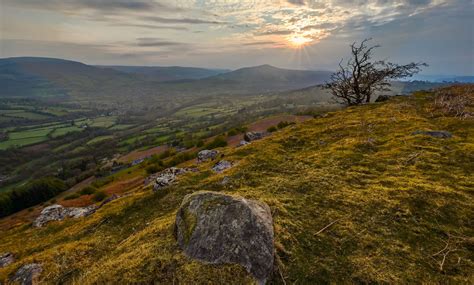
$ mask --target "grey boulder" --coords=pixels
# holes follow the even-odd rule
[[[230,162],[226,160],[221,160],[212,167],[212,170],[217,173],[220,173],[232,167],[232,162]]]
[[[15,261],[15,259],[12,253],[8,252],[0,254],[0,268],[6,267],[7,266]]]
[[[418,134],[431,136],[437,138],[451,138],[452,136],[452,134],[450,132],[446,131],[423,131],[419,130],[412,133],[414,135],[418,135]]]
[[[37,280],[42,271],[42,268],[40,264],[34,263],[30,263],[32,264],[27,264],[20,267],[13,277],[11,279],[12,282],[15,282],[24,285],[29,285],[38,284],[38,280]]]
[[[274,253],[274,240],[273,223],[270,209],[267,204],[258,201],[207,191],[201,191],[185,196],[176,217],[175,230],[178,245],[188,257],[210,264],[240,264],[258,280],[259,284],[264,284],[273,271]]]
[[[249,142],[261,139],[265,137],[266,135],[266,133],[262,132],[247,132],[244,136],[244,140],[248,142]]]
[[[209,160],[213,160],[218,157],[219,152],[216,150],[203,150],[199,152],[198,151],[197,158],[198,162],[201,163]]]

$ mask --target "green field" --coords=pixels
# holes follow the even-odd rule
[[[111,139],[115,136],[111,135],[105,135],[107,136],[102,136],[96,137],[93,139],[87,142],[87,145],[92,145],[105,140]]]

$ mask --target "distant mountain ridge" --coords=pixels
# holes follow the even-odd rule
[[[328,80],[331,72],[327,71],[316,71],[283,69],[267,65],[243,68],[228,72],[227,70],[181,67],[94,66],[68,60],[51,58],[25,57],[0,59],[0,97],[20,96],[24,97],[66,95],[73,96],[86,96],[97,99],[107,97],[115,100],[119,98],[131,98],[135,96],[149,96],[181,94],[201,95],[220,94],[249,94],[295,90],[323,83]]]
[[[146,79],[156,81],[174,81],[190,79],[200,79],[213,76],[224,73],[228,72],[231,70],[223,69],[212,69],[193,67],[169,66],[97,66],[97,67],[114,69],[115,70],[131,74],[141,75],[145,77]]]

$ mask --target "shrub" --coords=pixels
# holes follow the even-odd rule
[[[279,122],[277,126],[279,128],[277,129],[282,129],[290,125],[294,125],[296,123],[294,122],[280,121],[282,122]]]
[[[95,187],[91,186],[87,186],[85,187],[79,192],[81,196],[82,195],[90,195],[96,192],[98,190]]]
[[[268,132],[272,133],[273,132],[277,131],[277,128],[274,126],[272,126],[268,128],[267,131]]]
[[[107,194],[103,191],[99,191],[94,194],[93,199],[94,201],[99,202],[103,200],[107,197]]]
[[[163,167],[157,164],[154,164],[147,166],[145,170],[148,175],[161,171],[163,168]]]
[[[227,142],[223,137],[219,136],[215,138],[214,139],[214,140],[209,143],[204,147],[207,149],[212,149],[220,147],[224,147],[227,146]]]
[[[195,158],[197,155],[197,153],[193,152],[184,152],[176,155],[165,165],[168,167],[170,167],[175,166],[183,162],[188,161]]]
[[[70,194],[65,197],[64,200],[72,200],[80,197],[80,194],[76,193],[72,193],[74,194]]]

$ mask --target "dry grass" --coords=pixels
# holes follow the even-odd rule
[[[410,97],[398,98],[382,103],[350,108],[290,127],[245,147],[224,149],[226,159],[239,162],[235,167],[220,175],[210,173],[211,162],[199,166],[201,172],[183,175],[176,185],[154,194],[148,189],[135,188],[133,195],[113,201],[88,218],[52,223],[43,229],[33,229],[28,224],[3,232],[0,238],[0,252],[12,251],[20,260],[0,271],[0,280],[4,280],[25,262],[39,261],[45,269],[41,277],[44,283],[89,284],[150,284],[250,284],[255,283],[240,266],[217,266],[203,264],[187,259],[176,245],[172,231],[176,210],[186,194],[201,190],[222,191],[266,202],[272,210],[275,230],[276,265],[271,284],[379,283],[472,284],[474,280],[473,218],[474,214],[474,123],[472,119],[433,115],[430,109],[433,103],[433,93],[419,93]],[[453,133],[453,139],[440,139],[411,133],[417,130],[445,130]],[[223,186],[220,182],[224,176],[230,176],[230,183]],[[132,172],[127,179],[142,173]]]

